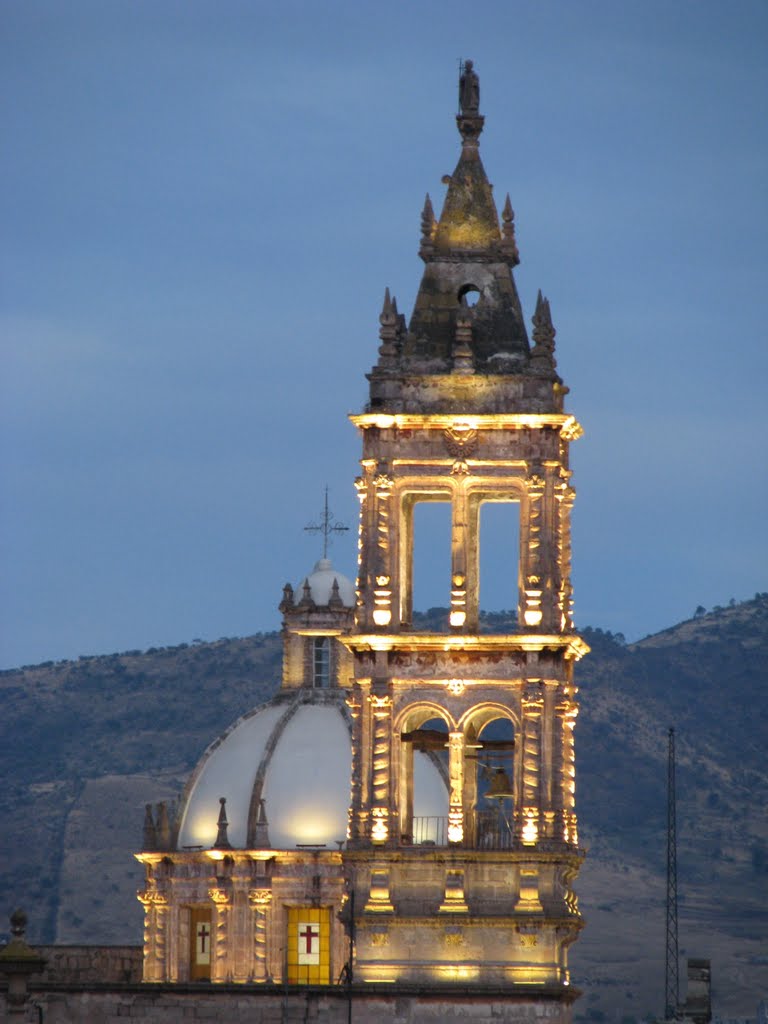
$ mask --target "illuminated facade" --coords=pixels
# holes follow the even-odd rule
[[[519,259],[509,197],[499,218],[478,150],[482,127],[477,78],[468,62],[461,78],[460,157],[437,219],[428,196],[422,216],[421,257],[426,265],[411,320],[407,323],[387,291],[381,315],[379,359],[370,376],[370,403],[352,419],[362,436],[358,578],[355,586],[322,561],[298,592],[285,589],[283,687],[273,702],[247,715],[208,749],[187,787],[176,823],[149,811],[141,860],[146,866],[144,980],[332,984],[353,974],[355,984],[391,983],[434,994],[468,986],[476,1005],[485,990],[510,1006],[503,1019],[516,1019],[514,1005],[546,1004],[550,1019],[568,1021],[573,998],[566,956],[583,923],[571,885],[581,865],[575,805],[574,728],[577,712],[573,665],[589,649],[573,630],[571,585],[569,445],[582,431],[564,407],[565,388],[557,372],[549,303],[539,293],[530,344],[512,272]],[[518,570],[509,587],[517,624],[497,634],[480,629],[481,510],[489,503],[514,503],[519,509]],[[448,611],[441,627],[424,630],[414,618],[414,524],[419,504],[427,502],[450,506],[451,544],[444,570]]]
[[[518,259],[511,205],[507,196],[500,223],[477,146],[484,119],[463,91],[458,124],[463,149],[437,220],[428,196],[422,218],[423,278],[408,326],[387,291],[381,317],[379,360],[369,376],[371,397],[365,412],[352,418],[363,437],[362,473],[356,482],[361,506],[356,632],[341,639],[355,657],[355,682],[349,701],[354,723],[353,786],[346,864],[356,895],[356,978],[426,984],[448,981],[518,987],[544,986],[555,1000],[568,1001],[567,951],[582,925],[571,884],[581,864],[577,833],[573,731],[577,710],[572,666],[588,650],[573,628],[570,577],[570,512],[573,500],[568,459],[569,445],[582,431],[562,406],[566,390],[556,371],[550,304],[539,294],[530,346],[512,273]],[[499,636],[479,631],[480,512],[487,502],[516,502],[520,515],[518,580],[510,580],[510,602],[517,606],[517,629]],[[451,511],[451,551],[444,567],[449,612],[442,632],[424,631],[413,621],[414,512],[421,502],[447,502]],[[420,750],[441,750],[450,783],[441,822],[428,837],[414,807],[413,755]]]

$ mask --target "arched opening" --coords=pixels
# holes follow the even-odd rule
[[[481,631],[500,633],[512,632],[516,629],[519,594],[518,574],[519,570],[520,523],[519,502],[506,499],[502,500],[483,500],[480,506],[478,576],[478,601],[481,614]]]
[[[476,306],[481,296],[480,290],[476,285],[469,283],[461,287],[457,296],[458,301],[461,306],[472,308]]]
[[[409,570],[410,582],[407,588],[411,599],[410,607],[405,610],[406,621],[424,632],[447,632],[448,624],[449,587],[451,564],[451,503],[444,496],[424,498],[419,497],[413,499],[411,528],[412,544]]]
[[[466,807],[471,807],[473,844],[477,849],[507,849],[512,847],[514,840],[514,809],[516,805],[517,784],[515,730],[511,720],[497,709],[485,709],[466,729],[467,745],[464,799]]]
[[[448,722],[431,708],[418,708],[405,718],[400,735],[402,751],[400,781],[401,839],[404,844],[424,846],[447,846],[448,796]]]

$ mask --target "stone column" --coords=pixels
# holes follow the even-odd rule
[[[541,725],[544,703],[539,686],[530,683],[522,698],[522,722],[523,744],[522,756],[521,819],[519,837],[525,845],[535,845],[538,841],[540,833],[541,793]]]
[[[370,837],[373,842],[386,842],[391,839],[391,812],[392,808],[391,777],[392,700],[389,695],[370,694],[369,699],[372,715],[371,811]]]
[[[450,787],[449,798],[448,833],[448,840],[452,843],[460,843],[464,840],[465,829],[463,799],[464,781],[464,736],[462,732],[450,732],[449,737],[449,783]]]
[[[452,628],[473,631],[477,628],[478,607],[478,562],[476,544],[473,558],[469,548],[473,536],[478,532],[469,529],[469,518],[471,514],[465,488],[459,477],[459,482],[453,493],[452,506],[452,523],[451,603],[449,619]]]
[[[253,925],[253,955],[252,978],[254,982],[265,982],[269,979],[268,964],[267,933],[267,915],[272,898],[272,892],[268,889],[251,889],[248,893],[248,899],[252,911]]]
[[[216,982],[232,981],[232,973],[229,952],[229,944],[230,922],[232,907],[231,894],[227,889],[219,888],[211,888],[208,894],[214,905],[212,928],[213,932],[211,974],[211,981]]]
[[[571,473],[567,470],[561,469],[560,474],[561,478],[556,487],[556,500],[558,505],[557,528],[557,555],[559,574],[558,604],[560,616],[559,632],[568,633],[573,632],[573,606],[571,578],[571,540],[570,519],[575,497],[575,491],[568,483]]]
[[[166,895],[152,888],[139,893],[138,897],[144,908],[144,951],[143,980],[147,982],[162,982],[168,980],[167,949],[167,925],[168,907]]]
[[[575,808],[575,761],[574,730],[578,709],[575,703],[569,701],[565,706],[563,718],[563,740],[562,744],[563,756],[562,781],[564,830],[564,837],[566,842],[578,847],[578,835],[577,820]]]
[[[374,584],[372,617],[374,626],[380,628],[390,627],[393,605],[398,606],[399,602],[393,599],[393,562],[391,548],[391,537],[393,513],[392,506],[393,479],[387,473],[378,473],[374,479],[375,495],[375,526],[376,548],[373,568]]]
[[[541,553],[545,482],[543,476],[536,472],[531,472],[526,482],[527,492],[527,534],[521,548],[521,575],[523,582],[522,606],[520,620],[521,628],[536,631],[541,629],[543,616],[542,597],[545,581]]]
[[[353,840],[365,838],[365,830],[361,817],[364,799],[363,792],[364,769],[363,764],[364,752],[363,727],[363,711],[367,704],[365,697],[359,684],[354,682],[352,691],[346,698],[346,703],[349,709],[352,726],[351,748],[352,758],[352,771],[348,831],[349,838]]]
[[[370,535],[371,525],[370,521],[371,511],[370,488],[370,460],[365,460],[363,464],[366,471],[364,476],[355,478],[355,486],[360,504],[358,532],[357,606],[356,613],[358,628],[369,629],[372,621],[371,612],[372,589],[370,583],[370,556],[367,539]]]

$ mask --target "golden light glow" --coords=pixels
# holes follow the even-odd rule
[[[525,845],[534,845],[538,839],[538,827],[535,818],[535,812],[531,810],[524,811],[525,817],[521,835],[522,840]]]
[[[374,807],[371,814],[373,818],[371,832],[371,839],[375,842],[386,842],[389,833],[387,821],[388,813],[386,808]]]
[[[544,967],[532,967],[513,967],[509,969],[508,975],[511,980],[518,984],[528,984],[530,985],[543,984],[554,980],[551,970]]]
[[[375,624],[379,626],[385,626],[389,624],[391,620],[391,610],[387,608],[376,608],[373,612],[373,619]]]
[[[411,650],[418,649],[448,652],[452,650],[481,652],[516,649],[526,651],[563,650],[566,658],[578,660],[590,651],[590,647],[577,635],[565,636],[558,634],[502,634],[460,635],[403,633],[383,636],[375,634],[348,634],[340,636],[338,640],[351,650]]]
[[[449,811],[448,828],[448,841],[456,843],[462,842],[464,837],[463,819],[462,811]]]
[[[527,609],[524,613],[524,619],[527,626],[533,627],[540,624],[542,620],[543,614],[541,610],[531,609]]]
[[[493,414],[477,414],[466,420],[461,421],[462,427],[481,430],[555,428],[559,428],[565,440],[575,440],[584,432],[573,415],[550,413],[495,413]],[[457,429],[457,420],[453,414],[430,414],[402,413],[391,415],[377,413],[351,414],[348,419],[356,426],[363,429],[373,427],[386,429],[394,427],[398,429],[434,430]]]
[[[214,849],[209,850],[205,851],[205,855],[211,860],[216,861],[223,861],[225,854],[222,850]]]
[[[466,620],[466,612],[463,610],[452,610],[449,617],[450,625],[455,627],[459,627],[463,626]]]
[[[480,970],[478,966],[466,964],[443,964],[433,967],[433,975],[436,979],[444,981],[473,981],[478,979],[480,975]]]

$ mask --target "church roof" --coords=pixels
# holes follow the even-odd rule
[[[514,240],[513,215],[508,199],[504,209],[504,231],[501,227],[495,201],[480,155],[479,140],[485,119],[479,114],[479,83],[475,102],[469,105],[462,95],[462,109],[456,120],[463,145],[454,173],[443,178],[447,190],[439,218],[430,225],[431,201],[424,217],[421,255],[426,265],[403,347],[403,368],[427,372],[431,360],[434,372],[450,367],[458,320],[471,319],[473,364],[479,373],[509,372],[516,363],[518,370],[529,355],[529,343],[512,271],[519,260]]]
[[[269,847],[288,850],[302,844],[320,844],[332,848],[346,837],[351,784],[352,753],[349,726],[341,700],[325,691],[303,690],[290,700],[280,698],[251,710],[208,748],[190,779],[180,807],[177,849],[215,846],[221,797],[225,797],[229,844],[235,848],[256,848],[265,844],[258,835],[260,814],[266,817]],[[447,789],[441,773],[426,753],[415,753],[417,813],[428,817],[447,814]]]
[[[312,572],[302,583],[298,590],[299,599],[303,596],[304,586],[309,586],[309,594],[316,605],[327,606],[334,595],[334,582],[338,589],[338,597],[344,606],[350,608],[355,606],[356,598],[356,590],[354,582],[346,576],[334,569],[330,559],[324,557],[317,561]]]
[[[423,210],[420,255],[425,265],[410,322],[398,311],[395,299],[387,289],[381,316],[379,360],[369,376],[371,384],[369,410],[393,413],[419,411],[490,413],[507,411],[561,412],[564,389],[555,369],[554,345],[531,347],[512,269],[519,263],[512,206],[508,194],[501,207],[501,218],[480,154],[480,139],[485,119],[479,112],[479,80],[469,60],[461,76],[460,111],[456,118],[462,148],[453,174],[442,177],[447,190],[438,218],[428,194]]]

